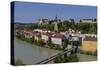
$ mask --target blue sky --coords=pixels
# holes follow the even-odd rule
[[[14,8],[15,10],[14,15],[15,15],[14,19],[15,17],[15,22],[28,23],[33,23],[37,21],[37,19],[44,17],[45,18],[50,19],[54,19],[56,15],[57,15],[59,19],[63,20],[71,18],[74,18],[77,22],[79,19],[88,18],[97,18],[97,7],[95,6],[86,6],[72,5],[55,4],[41,3],[27,2],[15,2]]]

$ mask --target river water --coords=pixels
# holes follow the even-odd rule
[[[23,64],[31,65],[39,62],[51,56],[56,55],[56,54],[62,52],[60,51],[47,48],[40,47],[33,44],[28,43],[24,41],[14,38],[14,49],[15,61],[19,59],[21,60]],[[93,56],[81,54],[78,53],[77,56],[78,54],[79,62],[81,62],[84,61],[82,62],[87,61],[96,61],[97,59],[97,57],[95,56]]]
[[[15,61],[19,59],[24,63],[22,64],[29,64],[27,65],[31,64],[34,64],[43,60],[51,56],[55,55],[60,52],[60,51],[47,48],[40,47],[33,44],[28,43],[24,41],[14,38],[14,49]]]

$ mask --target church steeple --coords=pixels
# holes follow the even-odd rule
[[[56,15],[54,21],[57,22],[58,21],[58,17]]]
[[[58,20],[57,16],[55,16],[54,23],[54,31],[58,32]]]

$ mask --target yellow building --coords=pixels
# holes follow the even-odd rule
[[[97,49],[97,38],[91,37],[86,37],[82,42],[82,46],[79,48],[83,51],[95,52]]]

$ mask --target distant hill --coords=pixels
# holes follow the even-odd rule
[[[19,24],[26,25],[35,24],[37,23],[24,23],[18,22],[14,22],[14,24]]]

